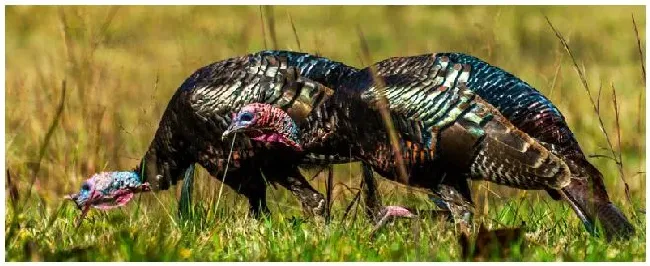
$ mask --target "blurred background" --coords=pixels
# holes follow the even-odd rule
[[[645,139],[645,82],[632,16],[635,20],[645,59],[646,8],[638,6],[573,6],[569,7],[533,6],[345,6],[263,7],[256,6],[130,7],[65,7],[7,6],[5,22],[6,169],[17,197],[25,198],[30,182],[34,180],[32,191],[39,204],[57,206],[65,194],[76,191],[83,180],[95,172],[133,168],[147,149],[170,97],[181,83],[198,68],[220,60],[268,49],[281,49],[313,53],[357,67],[363,67],[372,62],[363,62],[357,27],[365,36],[374,62],[389,57],[453,51],[471,54],[514,74],[538,89],[560,108],[586,154],[611,155],[596,114],[569,57],[545,19],[545,14],[567,40],[580,67],[585,72],[594,102],[600,92],[600,114],[615,152],[621,151],[624,178],[628,184],[634,207],[626,200],[623,180],[614,161],[603,157],[590,159],[603,173],[610,196],[628,215],[633,209],[645,209]],[[515,195],[533,201],[551,199],[544,193],[518,191],[481,182],[473,182],[478,215],[488,212],[491,205]],[[358,187],[360,173],[358,164],[335,166],[335,179],[351,187]],[[200,169],[195,197],[212,196],[219,183]],[[273,208],[287,208],[299,214],[299,202],[282,189],[270,193],[278,202],[269,205]],[[336,185],[337,208],[343,208],[356,192]],[[247,206],[247,201],[225,189],[234,205]],[[612,87],[616,88],[620,126],[616,126]],[[393,184],[381,180],[381,189],[389,193],[401,193]],[[175,201],[175,188],[158,194],[162,200]],[[312,183],[324,192],[324,178],[317,178]],[[398,197],[390,204],[398,204],[407,197]],[[62,92],[64,80],[66,88],[64,102]]]

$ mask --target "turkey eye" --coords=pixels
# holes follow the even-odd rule
[[[253,118],[253,114],[249,113],[244,113],[240,115],[240,120],[246,122],[251,121]]]
[[[81,188],[83,190],[90,190],[90,186],[86,183],[84,183]]]

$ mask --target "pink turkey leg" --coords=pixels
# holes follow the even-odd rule
[[[402,217],[411,219],[417,217],[412,212],[405,208],[400,206],[383,206],[379,214],[382,215],[381,219],[377,222],[370,235],[372,237],[376,232],[378,230],[392,217]]]

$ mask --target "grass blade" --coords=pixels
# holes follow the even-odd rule
[[[621,174],[620,176],[626,187],[626,197],[631,205],[634,206],[629,195],[629,189],[627,183],[624,179],[623,175],[622,162],[618,159],[620,159],[620,150],[618,157],[614,149],[611,141],[603,122],[599,107],[594,101],[591,94],[590,90],[585,77],[584,71],[580,69],[574,56],[568,44],[562,35],[553,25],[547,16],[544,16],[547,22],[571,58],[575,69],[579,77],[582,82],[584,88],[587,93],[594,111],[598,118],[600,128],[605,137],[610,152],[612,156],[615,160]],[[619,131],[619,151],[620,149],[620,127],[618,123],[618,109],[616,105],[615,92],[613,85],[612,85],[614,97],[614,107],[616,111],[617,127]],[[632,215],[636,216],[635,211]]]
[[[62,87],[61,98],[58,106],[55,112],[55,115],[53,119],[43,140],[43,142],[39,150],[38,159],[36,164],[32,169],[32,178],[30,181],[27,193],[27,196],[23,202],[23,207],[31,197],[31,191],[36,180],[38,174],[40,170],[42,160],[46,152],[49,145],[54,132],[58,125],[64,110],[66,95],[66,82],[65,78],[62,82]]]
[[[331,164],[328,168],[327,188],[326,189],[326,210],[325,218],[327,224],[331,221],[331,214],[332,200],[333,182],[334,182],[333,178],[333,174],[334,170],[332,165]]]
[[[273,9],[273,6],[265,6],[266,11],[266,15],[268,22],[269,32],[273,46],[272,47],[275,51],[278,47],[278,46],[275,28],[275,21]]]
[[[215,206],[215,210],[218,210],[222,195],[226,177],[228,172],[229,165],[231,160],[236,138],[236,133],[233,137],[229,154],[224,171],[224,175],[221,181],[220,187],[217,200]]]
[[[632,14],[632,21],[634,26],[636,41],[637,39],[637,44],[639,55],[641,71],[642,71],[642,80],[645,87],[646,84],[646,73],[645,64],[644,60],[645,58],[643,54],[642,46],[636,22],[634,16],[634,14]],[[639,93],[638,109],[638,113],[641,114],[642,103],[642,99],[643,93],[646,90],[641,90]],[[641,115],[637,116],[637,129],[641,132]]]
[[[377,106],[387,131],[394,155],[395,163],[397,166],[397,178],[400,184],[410,184],[404,161],[401,155],[402,153],[398,138],[389,108],[389,103],[385,93],[385,84],[382,78],[377,75],[377,71],[373,65],[369,65],[369,69],[371,73],[375,87],[377,88],[378,96],[378,101]],[[360,26],[357,27],[363,57],[365,62],[373,62],[366,39]],[[414,200],[414,196],[412,192],[412,186],[407,186],[407,196],[410,200]]]
[[[292,28],[293,34],[294,32],[294,37],[296,41],[298,47],[298,51],[302,51],[301,45],[297,32],[295,25],[289,12],[287,12],[288,17]]]
[[[343,221],[345,221],[349,213],[354,205],[359,201],[361,194],[361,190],[359,190],[353,199],[346,208],[343,215],[342,220]],[[362,187],[363,189],[364,183],[363,178],[361,181],[360,187]]]
[[[7,185],[9,189],[9,198],[11,202],[12,210],[16,211],[17,204],[19,201],[19,193],[17,187],[17,185],[13,182],[9,169],[7,169],[6,172],[6,179]]]
[[[619,110],[617,100],[616,89],[613,83],[611,84],[612,90],[613,100],[615,115],[615,124],[617,132],[618,157],[617,164],[621,180],[623,181],[625,187],[625,191],[627,199],[633,208],[631,209],[635,210],[630,194],[629,186],[625,179],[624,168],[622,156],[621,136],[620,127],[619,114]],[[632,212],[636,216],[635,211]]]
[[[387,130],[392,147],[395,155],[396,163],[398,167],[398,179],[404,184],[408,184],[408,177],[401,153],[401,148],[399,144],[396,131],[390,113],[388,100],[385,96],[384,88],[385,86],[384,81],[376,74],[377,72],[374,66],[369,67],[373,76],[373,80],[378,90],[379,94],[378,108]],[[368,45],[364,35],[360,27],[357,28],[361,46],[364,61],[369,62],[373,62],[370,54]]]
[[[178,214],[181,219],[191,219],[193,213],[192,198],[191,200],[192,194],[192,190],[194,182],[194,164],[191,164],[189,168],[186,170],[181,190],[181,194],[179,202],[178,210]]]
[[[634,16],[634,14],[632,14],[632,21],[634,26],[636,41],[637,39],[637,44],[639,55],[642,74],[644,86],[646,83],[646,71],[645,67],[644,58],[645,58],[643,54],[641,42],[639,35],[639,33],[636,22]]]
[[[260,5],[259,9],[260,13],[261,28],[262,30],[262,36],[264,44],[264,48],[265,50],[268,49],[267,46],[266,38],[265,27],[263,12],[263,6]]]

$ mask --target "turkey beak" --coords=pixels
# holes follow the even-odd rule
[[[82,204],[84,205],[79,205],[79,203],[77,203],[78,208],[81,210],[81,214],[78,218],[76,225],[77,229],[81,224],[82,222],[85,218],[89,211],[93,201],[96,200],[102,196],[101,193],[100,193],[95,190],[91,191],[91,196]]]
[[[77,195],[75,194],[69,194],[65,196],[64,195],[64,199],[68,200],[72,200],[74,201],[77,197]]]
[[[69,200],[73,201],[78,208],[80,208],[80,206],[78,206],[77,201],[76,201],[78,197],[78,195],[76,194],[69,194],[65,196],[64,197],[65,200]]]
[[[222,137],[222,141],[224,141],[237,133],[241,132],[243,131],[243,127],[230,127],[225,131],[223,132]]]
[[[81,224],[84,219],[89,211],[91,205],[88,201],[83,207],[79,207],[82,213],[81,214],[78,218],[76,222],[76,227],[78,228]]]

